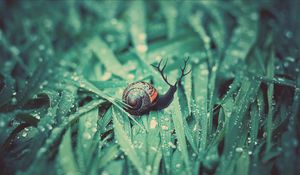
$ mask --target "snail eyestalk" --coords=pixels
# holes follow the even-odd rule
[[[164,75],[164,70],[166,67],[168,61],[167,59],[165,63],[162,68],[163,69],[160,69],[161,65],[163,59],[161,59],[158,65],[151,64],[161,75],[165,82],[170,86],[175,86],[171,84],[170,84],[167,79],[167,77],[168,76]]]
[[[189,59],[189,57],[186,57],[188,58],[184,60],[184,66],[182,67],[180,66],[181,71],[181,75],[177,80],[175,84],[176,84],[181,82],[182,78],[190,73],[192,69],[189,70],[189,71],[185,73],[185,68],[186,70],[187,63]]]
[[[183,77],[187,75],[192,71],[190,70],[187,72],[185,72],[186,66],[187,68],[187,63],[189,59],[190,58],[188,58],[184,60],[184,64],[183,67],[180,67],[181,73],[180,77],[177,80],[174,85],[171,85],[167,80],[167,76],[164,76],[163,74],[163,70],[165,69],[167,62],[166,63],[161,70],[160,67],[162,60],[161,60],[157,66],[153,65],[152,66],[156,68],[160,73],[167,84],[170,86],[168,90],[164,95],[160,95],[156,103],[153,107],[154,110],[159,110],[163,109],[167,107],[172,103],[174,96],[175,92],[177,91],[177,87],[178,83],[180,83]]]

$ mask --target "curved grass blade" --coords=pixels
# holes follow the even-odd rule
[[[114,128],[116,139],[118,142],[118,143],[125,154],[131,161],[140,175],[144,174],[144,166],[133,146],[133,144],[131,140],[128,136],[119,120],[118,119],[116,115],[116,112],[113,106],[112,112],[113,122],[114,124]]]
[[[65,174],[67,174],[80,175],[75,158],[75,157],[73,153],[71,137],[71,129],[69,128],[64,135],[61,143],[59,147],[58,160]]]
[[[185,136],[183,120],[182,112],[179,104],[179,100],[177,94],[174,96],[173,105],[173,109],[174,113],[172,113],[172,118],[174,125],[176,135],[178,142],[180,153],[181,151],[182,159],[184,160],[186,167],[186,173],[188,174],[192,174],[190,167],[189,160],[187,145]]]
[[[128,12],[130,24],[130,32],[133,44],[135,48],[135,50],[137,54],[141,59],[145,59],[145,55],[148,49],[147,41],[146,28],[146,16],[145,12],[146,10],[145,6],[144,1],[134,1],[130,2],[130,7],[128,8]]]
[[[103,40],[98,37],[94,37],[90,42],[87,49],[92,51],[92,52],[96,54],[97,58],[104,64],[107,70],[124,79],[129,79],[127,75],[129,74],[127,73],[123,67],[116,57],[113,52]]]
[[[98,111],[98,110],[99,109],[95,108],[81,117],[80,117],[78,125],[77,142],[76,152],[77,158],[78,166],[80,169],[80,171],[84,173],[85,175],[88,170],[88,166],[92,159],[93,155],[94,153],[95,155],[95,151],[93,147],[95,144],[99,142],[100,138],[98,137],[94,138],[97,131]]]

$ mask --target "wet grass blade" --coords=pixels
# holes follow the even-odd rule
[[[116,137],[116,139],[121,148],[125,154],[129,158],[139,174],[143,174],[144,170],[144,166],[141,161],[136,151],[133,146],[133,144],[131,140],[128,136],[122,125],[118,119],[118,118],[116,115],[115,109],[113,107],[112,118],[113,116],[114,129]]]
[[[175,95],[173,103],[173,107],[174,113],[172,114],[172,118],[176,135],[178,142],[180,153],[181,151],[182,159],[184,160],[186,168],[186,173],[189,174],[193,174],[191,173],[189,157],[185,135],[184,128],[184,121],[183,123],[184,118],[182,115],[181,109],[179,104],[179,100],[177,95]]]
[[[205,150],[208,140],[207,136],[208,137],[207,133],[208,129],[207,127],[208,123],[207,113],[208,113],[207,109],[208,105],[207,103],[208,91],[207,92],[208,84],[208,72],[209,74],[206,64],[201,64],[203,65],[198,65],[194,67],[193,68],[192,74],[193,80],[193,90],[192,92],[194,97],[195,105],[192,104],[192,111],[195,116],[195,120],[196,122],[194,127],[195,129],[195,138],[198,142],[198,147],[199,153],[203,152]]]
[[[146,21],[146,17],[145,10],[146,10],[144,1],[132,1],[130,6],[128,9],[128,13],[130,21],[130,32],[134,47],[137,54],[141,59],[145,59],[145,53],[146,53],[148,49],[147,40],[146,28],[145,27]]]
[[[164,169],[166,172],[166,174],[170,174],[171,170],[171,161],[172,147],[169,145],[173,145],[173,140],[171,132],[172,127],[173,128],[170,118],[171,118],[170,114],[163,112],[159,111],[161,112],[158,112],[158,116],[160,117],[159,123],[159,127],[161,143],[161,149],[163,157],[163,161]]]
[[[266,128],[267,136],[267,150],[268,152],[271,148],[272,144],[272,140],[273,116],[273,100],[274,88],[274,84],[269,84],[268,87],[267,91],[268,107],[268,112]],[[272,51],[270,55],[270,58],[267,67],[267,77],[272,79],[274,76],[274,72],[275,68],[274,63],[275,59],[274,58],[274,52]]]
[[[91,40],[88,46],[87,50],[91,50],[97,57],[105,66],[107,70],[126,80],[127,78],[128,80],[128,72],[125,71],[125,70],[116,57],[113,52],[101,38],[96,38],[95,36],[95,38]]]
[[[80,169],[80,172],[86,173],[88,170],[88,166],[92,159],[93,155],[93,152],[96,150],[92,147],[95,143],[99,142],[98,138],[95,139],[95,134],[97,131],[98,111],[97,107],[95,109],[89,112],[84,115],[79,119],[77,136],[77,140],[76,153],[78,165]]]
[[[60,163],[65,174],[71,174],[78,175],[80,174],[77,165],[75,158],[75,156],[73,153],[72,143],[71,138],[71,129],[68,129],[64,136],[63,137],[62,141],[59,147],[59,151],[58,156],[59,154],[59,159]]]

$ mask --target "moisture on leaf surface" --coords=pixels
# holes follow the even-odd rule
[[[290,175],[299,174],[300,170],[300,133],[300,43],[299,2],[295,0],[282,1],[278,0],[254,1],[97,1],[66,0],[54,1],[47,0],[34,1],[1,0],[0,5],[0,175],[31,175],[35,174],[56,175],[70,174],[75,175],[119,175],[123,174],[134,175],[178,175],[186,174],[191,175],[242,175],[247,174],[275,175],[279,174]],[[173,85],[181,76],[185,58],[189,58],[185,72],[191,70],[177,85],[175,93],[168,98],[171,102],[169,106],[163,109],[155,106],[157,110],[147,110],[146,114],[138,116],[130,115],[126,110],[129,106],[122,99],[123,90],[132,82],[145,82],[150,84],[156,89],[155,93],[150,89],[150,103],[168,91],[169,87],[166,81]],[[152,65],[158,65],[162,59],[163,76]],[[146,90],[141,86],[138,92]]]

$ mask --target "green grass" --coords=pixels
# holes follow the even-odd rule
[[[278,0],[272,1],[198,1],[175,2],[171,1],[126,1],[35,1],[27,2],[2,0],[0,7],[0,174],[16,174],[21,175],[44,174],[55,175],[70,174],[74,175],[141,174],[151,175],[162,174],[240,175],[249,174],[274,175],[278,174],[293,175],[300,171],[299,146],[300,108],[300,42],[298,14],[300,3],[295,0],[283,2]],[[168,63],[165,72],[171,82],[175,82],[180,72],[180,67],[186,57],[190,58],[187,68],[193,71],[185,77],[179,86],[172,103],[168,108],[137,117],[129,114],[123,109],[120,103],[123,91],[129,83],[139,81],[151,81],[161,94],[167,91],[168,87],[160,75],[150,65],[168,57]]]

